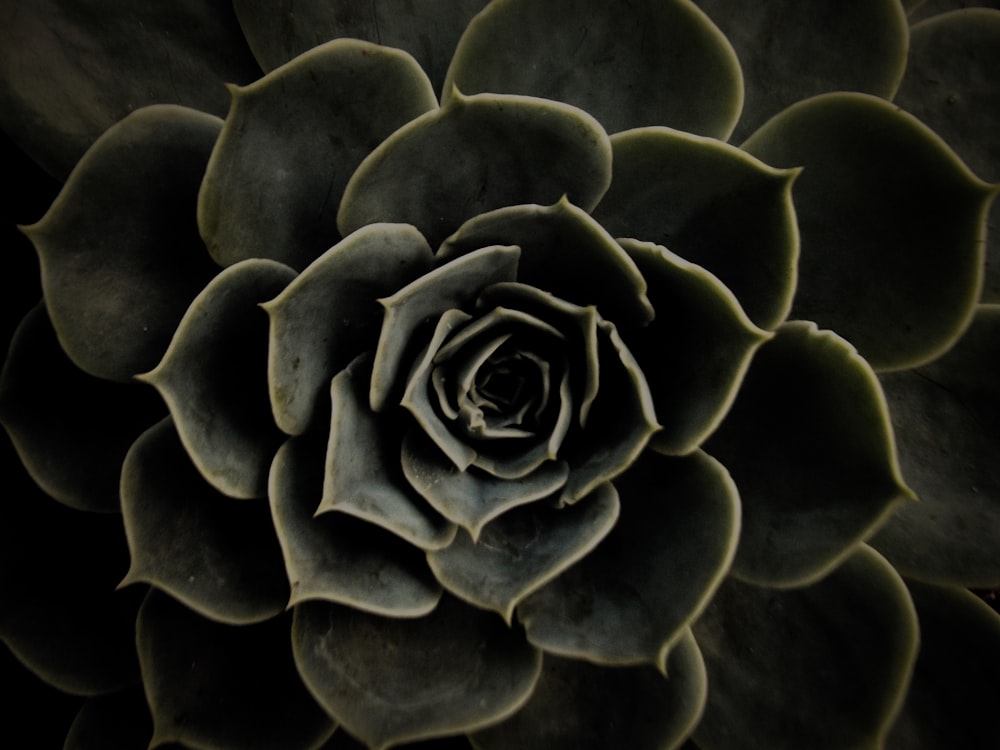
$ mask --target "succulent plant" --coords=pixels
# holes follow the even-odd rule
[[[25,215],[30,197],[5,210],[37,251],[9,261],[22,298],[44,293],[14,332],[0,382],[0,417],[25,471],[8,477],[0,635],[18,662],[71,700],[41,687],[11,658],[4,677],[69,733],[64,748],[383,748],[406,745],[489,748],[986,748],[1000,691],[1000,616],[974,592],[1000,589],[1000,283],[994,197],[1000,190],[1000,9],[933,0],[769,0],[754,5],[726,0],[456,0],[428,2],[108,2],[3,0],[0,4],[0,128],[61,186],[51,187],[28,159],[12,162],[13,185],[40,184],[45,215]]]

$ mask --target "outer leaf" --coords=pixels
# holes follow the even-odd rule
[[[142,591],[114,591],[128,563],[119,517],[74,511],[45,497],[17,467],[16,461],[5,463],[0,544],[0,640],[34,675],[60,690],[78,695],[97,695],[134,683],[139,675],[133,645],[135,615],[142,597]],[[17,667],[8,671],[6,662],[0,671],[13,675]],[[46,709],[59,705],[50,698]],[[16,696],[5,695],[8,702]]]
[[[611,152],[607,136],[596,120],[583,111],[564,104],[518,96],[484,95],[466,97],[456,93],[443,108],[425,115],[398,130],[364,160],[347,185],[338,216],[338,225],[343,236],[369,223],[388,221],[414,224],[435,247],[466,220],[490,210],[513,204],[554,202],[564,195],[586,210],[593,207],[607,188],[611,171]]]
[[[687,630],[667,658],[667,678],[648,666],[609,668],[545,654],[541,676],[530,701],[510,719],[473,735],[474,745],[482,750],[517,748],[521,750],[549,750],[553,748],[577,748],[581,750],[603,750],[617,748],[672,750],[680,745],[693,728],[701,714],[707,690],[704,665],[693,636]]]
[[[993,182],[1000,181],[1000,90],[996,85],[995,71],[1000,67],[1000,9],[1000,3],[977,2],[976,5],[990,5],[994,10],[979,8],[958,11],[937,16],[913,27],[906,74],[895,97],[896,103],[919,118],[944,138],[979,177]],[[995,228],[1000,226],[1000,203],[994,201],[989,222],[992,229],[987,235],[987,255],[983,301],[1000,302],[1000,233]]]
[[[433,261],[431,250],[421,235],[409,225],[376,224],[363,228],[336,245],[307,268],[277,297],[263,305],[271,320],[268,354],[268,380],[272,409],[279,427],[290,434],[301,434],[325,409],[321,408],[330,379],[363,351],[373,348],[383,319],[383,311],[376,300],[392,293],[430,270]]]
[[[330,39],[341,37],[351,37],[405,50],[414,56],[439,91],[456,43],[471,17],[487,4],[487,0],[438,0],[423,3],[361,0],[297,0],[293,3],[276,4],[265,0],[235,0],[233,4],[254,54],[264,68],[269,70]]]
[[[440,548],[451,542],[457,530],[456,526],[440,516],[411,488],[402,474],[399,459],[401,425],[392,417],[371,413],[366,402],[371,360],[363,355],[334,378],[331,384],[333,410],[325,466],[325,477],[317,513],[339,511],[375,524],[392,532],[408,542],[424,549]]]
[[[371,613],[389,616],[408,617],[425,615],[435,607],[442,592],[427,566],[420,550],[371,524],[340,514],[326,514],[316,517],[314,512],[322,491],[324,446],[321,441],[304,436],[288,440],[275,458],[270,479],[271,508],[275,527],[283,553],[291,590],[290,606],[312,598],[346,604]]]
[[[0,126],[52,174],[62,179],[99,135],[133,110],[155,103],[177,103],[222,116],[228,104],[223,81],[247,82],[260,75],[228,2],[179,0],[168,5],[120,3],[115,0],[5,0],[0,6]]]
[[[430,616],[417,620],[398,620],[381,618],[334,605],[307,602],[296,608],[293,630],[293,647],[299,671],[314,696],[348,731],[376,750],[381,750],[401,741],[443,736],[475,729],[509,716],[526,701],[536,683],[541,666],[541,655],[524,642],[521,632],[507,628],[499,618],[446,597]]]
[[[773,0],[748,6],[719,0],[694,0],[721,29],[735,48],[745,79],[745,100],[741,119],[733,136],[734,142],[742,141],[769,118],[795,102],[829,91],[859,91],[890,98],[899,84],[906,63],[908,32],[906,19],[899,0]]]
[[[248,260],[223,272],[206,287],[186,312],[165,355],[156,368],[139,378],[157,387],[167,404],[185,448],[206,480],[222,493],[239,498],[265,497],[270,462],[282,439],[272,420],[266,387],[268,322],[258,305],[284,289],[296,274],[288,267],[270,260]]]
[[[335,216],[347,181],[365,156],[401,125],[438,106],[429,82],[412,58],[400,51],[355,40],[338,40],[316,48],[245,88],[230,88],[234,100],[210,162],[199,194],[198,219],[201,233],[213,257],[223,266],[252,257],[272,258],[301,269],[339,240]]]
[[[428,553],[428,561],[436,577],[453,593],[477,606],[497,611],[510,624],[515,605],[524,597],[554,578],[593,549],[611,529],[618,517],[619,509],[618,495],[611,484],[603,484],[571,507],[555,508],[537,503],[509,511],[487,525],[475,540],[469,534],[460,534],[448,548]]]
[[[871,542],[905,575],[927,581],[968,586],[1000,586],[1000,558],[997,553],[997,540],[1000,536],[1000,470],[996,459],[1000,445],[1000,393],[995,370],[1000,357],[1000,305],[981,306],[971,326],[956,346],[940,359],[915,371],[882,375],[881,380],[889,403],[904,475],[921,501],[900,508]]]
[[[817,578],[833,568],[886,519],[902,499],[913,496],[901,480],[885,402],[874,373],[850,345],[829,331],[817,331],[815,323],[794,322],[786,324],[757,352],[731,411],[705,447],[728,467],[741,492],[744,526],[733,570],[739,577],[766,585],[797,585]]]
[[[971,317],[981,284],[986,209],[995,191],[974,177],[939,138],[913,118],[884,101],[861,94],[838,93],[818,96],[790,107],[755,133],[742,147],[765,162],[778,166],[805,166],[795,185],[795,203],[801,231],[799,286],[793,306],[793,316],[813,320],[846,336],[877,369],[901,369],[931,360],[953,344]]]
[[[442,245],[438,256],[445,261],[467,254],[487,245],[500,244],[515,244],[522,250],[516,273],[518,281],[580,306],[595,305],[604,318],[621,326],[646,324],[654,315],[646,293],[646,283],[635,264],[609,234],[583,210],[564,198],[550,206],[528,205],[512,206],[483,214],[468,221]]]
[[[568,478],[569,468],[565,461],[548,461],[526,476],[512,480],[497,477],[472,466],[462,470],[434,444],[422,430],[414,429],[408,432],[402,443],[401,461],[405,477],[412,487],[434,508],[445,517],[467,530],[472,539],[477,539],[484,526],[499,515],[517,506],[543,499],[560,491]]]
[[[18,450],[19,457],[36,482],[52,497],[75,509],[116,513],[119,509],[119,480],[121,463],[130,445],[143,430],[162,416],[163,407],[151,389],[106,382],[85,374],[70,362],[59,346],[43,305],[38,305],[23,321],[16,334],[0,380],[0,418]]]
[[[217,270],[206,255],[194,222],[196,193],[209,155],[222,123],[213,116],[175,106],[158,106],[138,111],[108,130],[85,155],[45,217],[25,230],[40,254],[43,288],[50,315],[62,345],[74,363],[92,375],[123,382],[157,363],[189,302]]]
[[[598,0],[563,0],[541,3],[530,0],[495,0],[470,23],[459,44],[445,83],[445,98],[457,88],[468,93],[490,92],[527,95],[564,101],[593,114],[611,132],[647,125],[667,125],[696,133],[724,138],[732,131],[742,105],[742,78],[736,56],[724,35],[688,0],[643,0],[629,3],[626,13],[620,6]]]
[[[930,750],[943,747],[988,747],[996,741],[995,725],[985,720],[1000,702],[1000,616],[975,596],[965,590],[907,582],[920,619],[920,649],[912,681],[901,713],[889,736],[886,746],[892,750]]]
[[[279,618],[259,625],[233,627],[207,621],[158,591],[152,592],[139,612],[136,640],[146,693],[153,716],[154,732],[150,747],[175,741],[195,750],[269,750],[277,747],[295,750],[319,747],[335,727],[310,697],[296,674],[288,643],[289,618]]]
[[[203,480],[184,450],[169,417],[140,436],[126,458],[122,473],[122,499],[125,530],[133,563],[122,585],[147,581],[167,591],[203,616],[224,623],[243,624],[261,621],[281,612],[287,599],[287,588],[282,571],[281,556],[266,504],[259,501],[248,503],[222,496]]]
[[[722,142],[663,128],[650,127],[619,133],[611,138],[614,158],[612,185],[592,214],[612,235],[656,242],[692,263],[706,267],[734,292],[750,319],[763,328],[773,328],[784,320],[790,308],[795,287],[799,244],[798,229],[791,197],[792,184],[799,170],[777,170]]]
[[[658,449],[668,453],[683,454],[695,450],[721,421],[733,401],[753,354],[769,336],[750,322],[731,293],[708,272],[656,245],[623,239],[620,243],[635,261],[650,285],[649,295],[657,316],[649,326],[628,332],[628,344],[635,353],[651,393],[658,417],[663,426],[655,438]]]
[[[705,660],[710,688],[705,714],[694,736],[701,750],[783,750],[873,750],[880,747],[903,700],[916,655],[918,636],[916,614],[902,581],[885,560],[863,546],[829,576],[806,588],[781,591],[727,580],[693,630]]]
[[[152,732],[151,718],[143,689],[138,687],[88,699],[77,715],[65,739],[63,750],[131,750],[147,746]]]
[[[650,450],[614,483],[621,497],[621,517],[609,535],[586,557],[543,588],[526,598],[517,608],[518,618],[524,625],[531,642],[551,653],[616,665],[649,663],[664,671],[668,654],[710,599],[727,571],[735,550],[739,524],[738,498],[735,487],[722,466],[701,451],[684,458],[667,457]]]

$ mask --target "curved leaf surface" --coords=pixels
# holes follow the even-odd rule
[[[301,269],[341,239],[336,226],[338,205],[349,178],[364,158],[397,128],[438,106],[429,82],[411,57],[400,51],[355,40],[336,40],[315,49],[248,86],[229,88],[234,99],[202,182],[198,205],[198,222],[202,236],[213,258],[223,266],[254,257],[274,259]]]
[[[538,678],[542,656],[524,641],[522,632],[510,629],[496,616],[446,597],[432,614],[416,620],[382,618],[335,605],[307,602],[296,607],[293,629],[293,647],[299,671],[314,696],[346,730],[376,750],[406,741],[466,732],[500,720],[517,710],[528,698]]]
[[[933,359],[953,344],[968,323],[981,288],[986,209],[997,190],[978,180],[936,134],[888,102],[867,95],[835,92],[797,103],[766,123],[742,147],[772,166],[805,167],[795,183],[794,198],[801,234],[799,283],[791,315],[831,328],[852,342],[876,369],[910,368]]]
[[[273,261],[256,259],[242,262],[223,271],[199,294],[185,314],[162,360],[156,367],[138,378],[155,386],[168,405],[184,447],[205,479],[221,493],[238,498],[265,498],[269,465],[283,437],[273,423],[268,397],[267,372],[268,321],[259,304],[277,295],[295,276],[293,269]]]
[[[874,372],[849,344],[829,331],[818,331],[813,323],[791,322],[779,328],[774,338],[759,348],[728,417],[705,445],[728,468],[740,490],[743,512],[743,529],[733,570],[736,576],[765,585],[796,585],[815,579],[831,569],[886,519],[902,500],[913,496],[901,480],[886,404]]]

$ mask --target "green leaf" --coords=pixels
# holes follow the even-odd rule
[[[764,585],[795,585],[814,580],[832,569],[881,524],[903,499],[913,497],[900,477],[885,401],[873,371],[851,346],[830,331],[818,331],[813,323],[791,322],[778,329],[776,336],[758,350],[733,406],[717,432],[706,442],[706,449],[728,468],[741,492],[744,525],[733,570],[738,577]]]
[[[831,328],[847,338],[876,369],[898,369],[916,366],[935,358],[955,342],[971,317],[981,284],[986,210],[996,191],[977,179],[939,138],[918,121],[887,102],[864,94],[834,93],[812,98],[788,108],[757,131],[742,147],[765,162],[778,166],[804,166],[795,184],[794,199],[801,232],[799,283],[791,315]]]
[[[693,630],[706,664],[710,688],[705,712],[694,736],[700,750],[851,750],[880,747],[902,703],[916,656],[918,637],[917,616],[902,580],[885,561],[864,545],[831,574],[809,587],[784,590],[753,586],[729,577]]]
[[[977,176],[988,181],[1000,181],[1000,90],[997,86],[995,72],[1000,66],[1000,10],[1000,4],[992,2],[992,9],[971,8],[937,16],[912,27],[907,69],[895,98],[896,103],[928,125],[949,144]],[[1000,202],[994,201],[988,223],[993,230],[987,233],[985,281],[982,301],[1000,302],[1000,233],[995,228],[1000,226]]]
[[[484,95],[466,97],[456,93],[442,108],[418,118],[395,132],[364,160],[346,187],[338,217],[338,226],[344,236],[366,224],[385,221],[415,224],[434,248],[469,218],[503,206],[530,203],[551,203],[563,196],[585,209],[593,208],[610,183],[611,151],[606,133],[589,114],[565,104],[520,96]]]
[[[195,219],[196,196],[205,166],[222,123],[218,118],[188,109],[166,105],[141,109],[109,129],[86,154],[45,216],[37,223],[24,229],[40,255],[43,289],[50,316],[64,349],[76,365],[91,375],[124,382],[156,365],[190,301],[218,270],[207,255],[198,234]]]
[[[604,750],[616,748],[672,750],[680,746],[700,717],[707,689],[704,666],[695,641],[688,629],[667,657],[667,678],[649,666],[611,668],[545,654],[538,684],[526,706],[504,722],[473,734],[473,745],[480,750],[550,750],[554,748],[575,748],[579,750]]]
[[[275,528],[282,550],[291,590],[290,606],[312,599],[342,603],[375,614],[400,617],[424,616],[436,606],[442,591],[428,568],[421,550],[374,525],[343,514],[314,515],[322,490],[324,471],[322,442],[310,436],[291,438],[279,451],[275,459],[270,480],[271,509]]]
[[[579,306],[596,306],[603,317],[620,325],[643,325],[653,318],[653,312],[646,296],[646,283],[633,262],[609,234],[582,209],[564,197],[552,205],[516,205],[483,214],[468,221],[442,245],[437,257],[448,260],[470,253],[484,246],[496,244],[519,246],[521,253],[517,269],[517,281]]]
[[[448,590],[476,606],[496,611],[510,624],[515,606],[520,600],[560,574],[572,564],[589,553],[609,532],[617,519],[619,511],[618,494],[610,483],[600,486],[572,506],[556,508],[538,503],[514,509],[485,525],[475,539],[467,533],[459,534],[448,548],[427,553],[428,561],[435,575]]]
[[[17,0],[5,3],[0,11],[0,126],[53,175],[63,179],[87,149],[105,130],[136,109],[158,103],[179,104],[222,116],[229,103],[223,84],[228,81],[249,82],[261,74],[243,38],[229,2],[180,0],[169,5],[122,3],[112,0]]]
[[[397,128],[438,106],[429,82],[412,58],[400,51],[355,40],[337,40],[317,48],[244,88],[231,87],[233,102],[207,169],[197,205],[200,231],[213,258],[223,266],[254,257],[271,258],[301,269],[341,239],[336,226],[338,205],[349,178],[364,158]]]
[[[743,111],[732,140],[739,143],[772,116],[796,102],[812,96],[832,91],[859,91],[890,98],[902,77],[907,58],[908,26],[899,0],[775,0],[749,5],[718,0],[696,0],[697,4],[721,29],[734,48],[744,73],[745,97]]]
[[[462,471],[422,430],[414,428],[409,431],[403,441],[401,457],[404,474],[411,486],[434,508],[446,518],[464,528],[474,540],[478,537],[484,526],[499,515],[515,507],[551,496],[561,490],[569,476],[569,465],[564,461],[547,461],[528,474],[515,480],[501,478],[473,466]]]
[[[989,587],[1000,586],[1000,559],[997,554],[997,540],[1000,536],[1000,471],[996,459],[1000,445],[1000,391],[996,377],[996,364],[1000,355],[1000,305],[980,306],[972,324],[956,346],[939,359],[917,370],[881,375],[896,435],[902,472],[920,500],[901,507],[871,541],[904,575],[930,582]]]
[[[118,512],[120,468],[126,452],[139,434],[164,415],[162,403],[151,389],[100,380],[81,371],[70,361],[60,347],[43,306],[39,305],[27,315],[16,332],[0,380],[0,420],[10,435],[22,462],[33,478],[49,495],[72,508],[98,512]]]
[[[122,471],[122,513],[132,561],[122,586],[141,582],[150,583],[172,594],[201,615],[222,623],[243,624],[262,621],[282,611],[289,595],[281,557],[267,505],[262,501],[240,501],[220,494],[204,480],[187,455],[169,417],[141,435],[127,456]]]
[[[886,747],[892,750],[932,750],[945,747],[987,748],[997,740],[995,726],[988,718],[1000,703],[1000,616],[976,596],[963,589],[928,585],[908,581],[907,585],[915,603],[920,624],[920,648],[912,681],[901,712],[887,739]]]
[[[458,46],[443,89],[446,101],[456,88],[471,94],[486,92],[528,95],[567,102],[593,114],[610,133],[644,125],[665,125],[724,139],[732,130],[742,106],[742,79],[739,64],[728,41],[696,6],[686,0],[642,0],[629,3],[627,10],[601,0],[563,0],[540,3],[529,0],[496,0],[471,21]]]
[[[739,503],[736,489],[722,465],[700,451],[684,458],[669,457],[649,450],[614,483],[621,497],[621,517],[609,535],[586,557],[518,605],[516,614],[525,627],[530,642],[550,653],[612,665],[652,664],[664,672],[669,653],[712,596],[725,575],[734,554],[739,528]]]
[[[508,629],[500,618],[446,597],[432,614],[420,619],[387,619],[331,604],[306,602],[296,607],[293,629],[293,647],[298,668],[313,695],[344,728],[375,750],[381,750],[403,741],[445,736],[477,729],[508,716],[524,704],[535,685],[541,666],[541,655],[524,641],[521,631]]]
[[[209,622],[161,592],[153,591],[143,604],[137,623],[136,641],[147,698],[152,713],[154,730],[151,747],[173,742],[198,750],[270,750],[278,747],[289,750],[305,750],[319,746],[333,731],[335,726],[311,698],[298,677],[289,646],[289,618],[278,618],[260,624],[236,627]]]
[[[234,0],[233,5],[255,56],[265,69],[270,70],[320,44],[337,37],[350,37],[404,50],[412,55],[427,73],[438,93],[457,41],[471,18],[487,4],[487,0],[437,0],[427,3],[373,2],[369,0],[297,0],[293,3],[275,3],[265,0]]]
[[[421,549],[436,549],[451,543],[457,530],[455,525],[437,514],[407,483],[400,465],[401,427],[393,417],[373,413],[366,404],[370,377],[370,357],[363,355],[334,378],[331,384],[332,416],[325,465],[325,474],[317,514],[338,511],[380,526]]]
[[[370,397],[371,408],[376,411],[383,410],[391,397],[401,397],[407,368],[405,355],[414,349],[414,336],[425,324],[432,323],[448,310],[470,305],[482,289],[494,283],[515,280],[520,254],[517,246],[480,246],[478,251],[441,266],[400,289],[392,295],[379,301],[386,309],[374,361]]]
[[[782,322],[792,306],[800,239],[790,192],[799,170],[780,170],[767,166],[745,152],[721,142],[663,128],[648,127],[612,135],[614,166],[611,186],[592,214],[613,236],[655,242],[688,261],[705,267],[731,289],[755,324],[770,329]]]
[[[268,399],[267,370],[268,321],[259,304],[277,295],[295,276],[293,270],[274,261],[257,259],[242,262],[223,271],[199,294],[185,314],[164,357],[156,367],[138,378],[157,387],[167,404],[185,448],[206,480],[222,493],[237,498],[265,498],[270,463],[283,438],[273,421]]]
[[[363,228],[336,245],[309,266],[276,298],[262,305],[269,315],[271,323],[268,356],[268,380],[272,409],[278,426],[289,434],[301,434],[326,410],[321,407],[331,378],[363,351],[374,348],[383,319],[383,310],[376,300],[394,292],[430,270],[433,263],[431,250],[421,235],[409,225],[376,224]]]
[[[119,516],[78,512],[45,497],[17,468],[17,463],[7,462],[4,469],[5,491],[0,533],[0,639],[19,661],[40,679],[64,692],[90,696],[112,691],[134,683],[138,676],[133,639],[135,617],[144,592],[136,590],[118,591],[114,590],[129,562]]]
[[[635,355],[649,388],[662,429],[655,436],[656,446],[664,452],[679,455],[694,451],[721,421],[736,395],[754,352],[769,336],[749,320],[730,291],[708,272],[659,246],[622,238],[620,243],[638,265],[649,285],[649,294],[656,316],[650,325],[628,332],[627,343]]]
[[[131,750],[147,746],[152,733],[151,719],[143,690],[138,686],[110,694],[89,698],[83,705],[72,724],[66,737],[63,750]]]

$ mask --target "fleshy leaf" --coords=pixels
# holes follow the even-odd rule
[[[667,678],[649,666],[611,668],[545,654],[538,684],[528,703],[511,718],[497,725],[475,733],[472,737],[474,746],[480,750],[550,750],[554,748],[573,748],[577,750],[606,750],[610,748],[657,748],[671,750],[678,747],[696,725],[704,704],[707,688],[704,665],[691,632],[687,629],[667,658]]]
[[[198,219],[202,237],[214,259],[223,266],[252,257],[271,258],[301,269],[340,239],[335,218],[346,183],[361,161],[394,130],[438,105],[428,80],[412,58],[400,51],[347,38],[329,43],[310,51],[245,88],[231,88],[233,103],[208,166],[199,196]]]
[[[155,369],[139,377],[157,388],[167,403],[185,448],[206,480],[222,493],[237,498],[265,498],[269,465],[283,437],[274,425],[268,400],[267,371],[268,320],[258,305],[279,293],[295,276],[293,269],[273,261],[255,258],[224,270],[202,291],[185,314],[164,357]]]
[[[0,380],[0,419],[18,450],[21,460],[36,482],[52,497],[75,509],[102,512],[119,512],[119,484],[121,463],[128,449],[139,434],[163,415],[163,406],[150,388],[106,382],[85,374],[70,362],[60,347],[43,306],[39,305],[25,318],[16,334]]]
[[[106,695],[89,698],[84,704],[75,719],[66,737],[62,750],[123,750],[146,747],[152,732],[151,719],[145,696],[140,686]]]
[[[389,616],[408,617],[425,615],[435,607],[442,592],[427,566],[421,550],[377,527],[344,514],[326,514],[315,516],[315,509],[322,494],[324,444],[311,436],[291,438],[279,451],[275,459],[270,480],[270,498],[274,524],[283,553],[291,590],[290,606],[311,599],[339,602],[371,613]]]
[[[337,221],[343,236],[369,223],[386,222],[413,223],[434,247],[471,217],[504,206],[529,203],[552,203],[562,196],[589,211],[607,189],[611,174],[611,150],[606,133],[590,115],[569,105],[527,97],[496,95],[463,96],[457,93],[442,108],[418,118],[395,132],[364,160],[347,185]]]
[[[795,102],[830,91],[858,91],[890,98],[901,80],[907,57],[907,20],[898,0],[809,0],[776,0],[748,5],[717,0],[696,0],[697,4],[719,26],[735,49],[744,75],[745,99],[741,118],[733,135],[733,142],[740,142],[773,115]]]
[[[664,452],[680,455],[695,450],[720,422],[734,399],[753,354],[769,336],[748,319],[732,293],[707,271],[656,245],[623,239],[621,244],[637,264],[649,284],[649,296],[657,315],[649,326],[629,332],[628,344],[635,353],[651,393],[662,428],[655,438],[657,447]]]
[[[664,128],[649,127],[612,135],[614,166],[611,186],[592,214],[613,236],[656,242],[688,261],[706,267],[731,289],[752,321],[763,328],[774,328],[789,312],[795,287],[799,240],[791,193],[797,169],[780,170],[767,166],[745,152],[721,142]]]
[[[470,305],[483,288],[492,284],[515,279],[520,252],[516,246],[483,246],[477,251],[438,268],[404,287],[391,296],[380,301],[386,310],[373,366],[370,403],[373,410],[381,411],[394,391],[402,392],[401,373],[405,354],[413,349],[413,335],[426,323],[440,316],[447,310]]]
[[[403,440],[401,457],[403,470],[408,482],[427,502],[445,517],[467,530],[473,538],[477,538],[484,525],[499,515],[517,506],[547,497],[559,491],[564,485],[569,473],[569,466],[563,461],[546,462],[533,472],[514,481],[497,477],[471,466],[464,470],[459,469],[452,460],[442,453],[422,431],[411,430]]]
[[[621,497],[621,517],[609,535],[587,556],[517,606],[518,619],[524,624],[530,642],[551,653],[613,665],[651,664],[664,671],[668,654],[713,595],[725,575],[734,554],[739,528],[739,503],[737,491],[722,465],[700,451],[684,458],[668,457],[649,450],[614,483]]]
[[[839,750],[880,747],[903,700],[917,650],[918,630],[915,610],[902,581],[886,561],[864,545],[831,574],[809,587],[781,591],[728,579],[693,629],[707,667],[710,688],[704,715],[694,736],[700,750],[800,750]]]
[[[611,236],[583,210],[564,198],[552,205],[517,205],[486,213],[468,221],[444,243],[439,252],[439,257],[446,260],[470,253],[483,246],[495,244],[513,244],[522,249],[517,271],[518,281],[580,306],[595,305],[604,318],[619,324],[641,325],[652,319],[653,311],[646,296],[646,284],[633,262]]]
[[[487,4],[487,0],[451,0],[420,3],[374,2],[370,0],[297,0],[292,4],[276,4],[267,0],[234,0],[233,5],[254,54],[264,68],[270,70],[328,40],[340,37],[350,37],[404,50],[414,56],[439,91],[456,44],[468,21]]]
[[[428,561],[435,575],[448,590],[476,606],[497,611],[509,623],[517,603],[590,552],[608,533],[618,518],[619,508],[618,494],[609,482],[600,486],[574,505],[559,509],[538,503],[509,511],[485,526],[475,541],[468,533],[461,533],[448,548],[428,553]]]
[[[895,510],[900,501],[913,495],[901,481],[885,400],[872,370],[848,343],[831,332],[817,330],[814,323],[792,322],[779,327],[775,337],[758,350],[730,412],[705,447],[728,468],[740,490],[744,525],[733,570],[739,577],[765,585],[795,585],[814,580],[834,567]]]
[[[259,622],[282,611],[289,595],[282,569],[281,555],[267,506],[263,501],[244,502],[221,495],[203,479],[186,453],[169,417],[141,435],[127,456],[122,471],[122,511],[132,562],[122,586],[145,581],[167,591],[203,616],[223,623],[240,624]]]
[[[742,78],[739,63],[728,41],[694,3],[683,0],[643,0],[629,3],[627,11],[603,0],[563,0],[538,3],[533,0],[495,0],[472,21],[459,43],[443,89],[446,99],[455,87],[469,94],[488,92],[527,95],[567,102],[593,114],[609,132],[647,125],[664,125],[725,139],[734,127],[742,106]]]
[[[184,1],[168,4],[122,4],[114,0],[34,0],[30,2],[6,2],[0,13],[0,126],[52,174],[62,179],[99,135],[135,109],[158,103],[179,104],[223,116],[228,104],[223,81],[249,82],[261,73],[246,44],[229,3]]]
[[[980,178],[993,182],[1000,181],[1000,91],[996,85],[996,71],[1000,66],[1000,10],[1000,4],[994,2],[991,9],[971,8],[941,15],[914,26],[911,31],[907,70],[895,98],[897,104],[913,114],[939,134]],[[1000,201],[993,202],[987,237],[985,277],[982,300],[1000,303]]]
[[[1000,536],[1000,468],[996,459],[1000,448],[1000,388],[997,381],[997,363],[1000,359],[1000,305],[981,306],[974,321],[958,344],[939,360],[910,372],[885,374],[881,377],[898,443],[901,469],[920,500],[900,508],[871,541],[904,575],[931,582],[988,587],[1000,586],[1000,557],[997,553],[997,540]]]
[[[197,190],[222,122],[216,117],[180,107],[163,105],[141,109],[109,129],[83,157],[47,214],[37,223],[24,229],[39,252],[44,293],[51,319],[64,349],[77,366],[95,376],[124,382],[156,365],[190,301],[218,270],[208,257],[196,230],[195,213]]]
[[[1000,616],[970,592],[958,588],[931,586],[907,581],[907,585],[916,606],[920,627],[920,649],[904,706],[887,740],[886,747],[892,750],[932,750],[945,747],[985,748],[996,742],[996,726],[987,719],[1000,703]]]
[[[31,673],[60,690],[77,695],[97,695],[134,683],[139,675],[133,645],[134,622],[143,591],[114,591],[129,561],[119,517],[104,514],[82,513],[55,502],[43,495],[12,459],[4,462],[4,490],[0,533],[0,640]],[[5,460],[13,452],[4,440]],[[7,672],[7,663],[2,664],[0,672]]]
[[[296,607],[292,635],[296,662],[306,684],[322,706],[347,730],[375,750],[382,750],[397,743],[470,731],[505,718],[523,705],[535,685],[541,666],[541,655],[524,641],[521,631],[508,628],[499,617],[446,597],[431,615],[415,620],[382,618],[337,605],[307,602]]]
[[[275,299],[263,305],[271,320],[268,366],[268,379],[272,408],[277,424],[289,434],[302,434],[314,418],[326,411],[317,407],[332,377],[363,351],[372,348],[378,336],[384,312],[375,300],[391,294],[431,269],[433,262],[431,249],[416,229],[407,225],[377,224],[362,228],[332,248],[308,267]]]
[[[172,742],[199,749],[268,750],[278,747],[289,750],[305,750],[319,746],[332,733],[335,726],[311,698],[297,675],[288,642],[289,618],[277,618],[265,623],[236,627],[208,621],[159,591],[152,591],[138,614],[136,640],[146,694],[152,711],[154,731],[150,747]]]
[[[770,165],[805,167],[795,184],[794,198],[801,234],[798,289],[793,304],[792,317],[812,320],[846,337],[876,369],[898,369],[916,366],[936,357],[956,341],[971,317],[981,286],[986,212],[995,190],[976,178],[941,139],[914,118],[885,101],[864,94],[833,93],[798,103],[766,123],[742,147]]]
[[[333,407],[325,467],[326,471],[317,513],[340,511],[385,528],[412,544],[424,549],[440,548],[451,542],[457,530],[456,526],[440,516],[411,488],[403,475],[399,459],[400,439],[396,417],[375,414],[369,410],[367,400],[371,357],[363,355],[332,380],[331,395]]]

